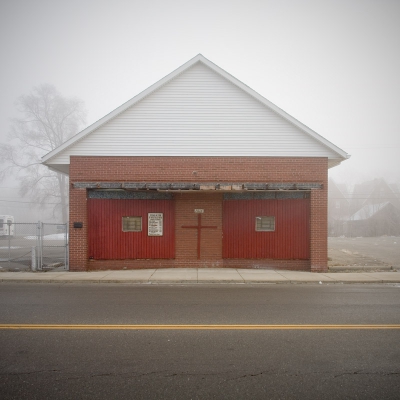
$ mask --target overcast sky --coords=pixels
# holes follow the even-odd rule
[[[184,0],[143,1],[129,0],[0,0],[0,88],[0,140],[5,141],[11,119],[16,113],[14,103],[18,96],[29,93],[33,87],[43,83],[53,83],[63,95],[80,97],[86,104],[89,125],[94,122],[200,53],[294,117],[352,155],[351,159],[332,169],[329,174],[338,181],[370,179],[383,176],[390,181],[400,181],[400,0],[309,0],[202,0],[198,1]]]

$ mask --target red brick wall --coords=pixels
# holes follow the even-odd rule
[[[69,260],[70,270],[87,270],[88,252],[88,240],[87,207],[86,205],[87,193],[86,189],[74,189],[70,188],[70,199],[69,237]],[[73,228],[73,222],[83,222],[83,228]]]
[[[178,267],[220,267],[249,268],[253,267],[289,269],[303,269],[315,271],[325,271],[327,267],[327,158],[274,158],[252,157],[86,157],[72,156],[70,168],[70,270]],[[222,193],[184,192],[175,194],[176,212],[176,260],[117,260],[88,261],[87,246],[87,216],[86,189],[73,189],[72,184],[78,182],[108,182],[284,182],[314,182],[323,184],[323,190],[311,190],[311,260],[290,261],[284,263],[273,260],[222,260]],[[202,225],[216,226],[219,228],[202,230],[201,259],[197,261],[197,241],[196,230],[180,228],[184,225],[197,225],[197,217],[194,211],[195,207],[205,209],[202,219]],[[83,222],[83,229],[72,228],[73,222]]]
[[[71,156],[70,177],[70,182],[101,181],[174,182],[236,182],[322,182],[326,180],[327,158],[296,158],[232,157],[87,157]]]
[[[175,195],[176,217],[176,261],[181,263],[194,262],[197,266],[222,267],[222,193],[180,193]],[[201,226],[216,226],[216,228],[206,228],[201,230],[200,256],[200,260],[197,259],[197,229],[186,228],[182,228],[183,225],[188,226],[198,226],[198,216],[193,210],[202,208],[204,212],[201,216]]]
[[[181,260],[162,260],[154,259],[152,260],[89,260],[88,265],[86,270],[121,270],[163,268],[229,268],[252,269],[291,270],[310,271],[310,260],[252,260],[224,259],[206,263],[205,260],[191,260],[187,261]],[[83,271],[83,269],[71,269],[75,271]]]
[[[311,202],[310,245],[310,251],[311,271],[316,272],[327,272],[327,244],[328,229],[327,214],[327,183],[325,180],[324,190],[311,190]]]

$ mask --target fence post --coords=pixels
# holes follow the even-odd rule
[[[34,246],[32,246],[31,251],[31,267],[32,271],[36,271],[37,270],[36,261],[36,247]]]
[[[68,223],[65,223],[65,258],[64,256],[65,261],[64,265],[64,269],[69,270],[69,250],[68,246],[69,240],[68,233],[69,235],[68,228]]]
[[[41,230],[42,226],[41,225],[41,221],[38,221],[37,226],[37,261],[37,268],[38,270],[42,270],[42,254],[41,256],[42,250],[42,244],[41,235],[42,237]]]
[[[8,229],[8,251],[9,255],[8,260],[9,264],[11,261],[11,221],[7,221]]]

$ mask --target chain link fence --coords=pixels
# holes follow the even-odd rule
[[[44,223],[40,222],[36,223],[24,223],[4,222],[4,226],[0,238],[0,271],[11,270],[17,271],[30,270],[37,271],[35,270],[68,269],[68,239],[67,224]]]

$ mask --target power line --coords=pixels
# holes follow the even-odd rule
[[[60,204],[60,202],[55,203],[53,202],[48,202],[44,203],[38,202],[20,201],[14,200],[8,200],[0,199],[1,202],[17,203],[30,204],[46,204],[44,205],[51,204]]]
[[[364,147],[360,147],[344,146],[344,148],[349,149],[358,150],[365,149],[369,149],[373,150],[378,149],[396,149],[400,148],[399,146],[382,146]]]
[[[399,198],[395,196],[391,197],[334,197],[328,196],[329,199],[337,199],[356,200],[365,200],[369,199],[374,200],[400,200]]]

